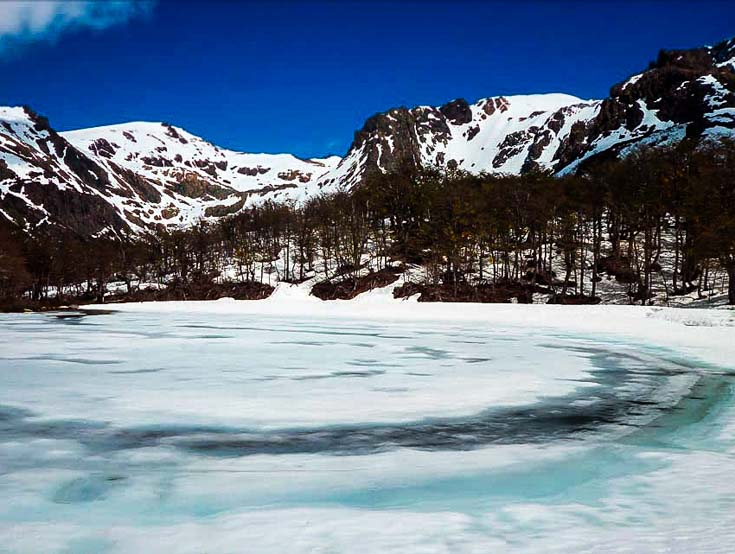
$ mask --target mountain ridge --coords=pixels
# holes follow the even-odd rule
[[[397,107],[370,116],[356,133],[344,158],[303,159],[289,154],[253,154],[224,149],[169,123],[132,122],[57,133],[46,119],[27,108],[0,108],[0,218],[30,230],[42,225],[56,225],[84,235],[139,233],[151,228],[190,226],[200,219],[219,218],[236,212],[253,203],[269,200],[303,202],[317,194],[356,187],[372,173],[431,166],[449,170],[511,174],[541,171],[562,174],[575,171],[600,155],[624,155],[636,146],[674,144],[687,138],[708,139],[735,135],[735,38],[714,45],[687,50],[663,50],[647,69],[612,86],[608,98],[587,101],[568,94],[557,93],[487,97],[471,103],[459,98],[438,106]]]

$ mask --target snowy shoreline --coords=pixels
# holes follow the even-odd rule
[[[228,298],[210,301],[181,301],[81,305],[82,310],[104,310],[118,312],[140,312],[174,314],[196,313],[222,315],[303,316],[326,319],[336,318],[393,322],[442,322],[448,324],[482,323],[506,326],[532,327],[563,330],[586,334],[607,335],[628,339],[634,342],[649,341],[693,355],[709,363],[727,366],[735,359],[735,309],[656,307],[621,305],[570,306],[566,305],[531,304],[435,303],[420,303],[413,299],[395,300],[392,295],[393,285],[361,294],[353,300],[338,300],[324,301],[309,295],[307,287],[295,285],[279,284],[271,297],[261,300],[236,300]]]

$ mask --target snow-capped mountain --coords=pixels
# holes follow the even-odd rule
[[[144,202],[128,202],[125,208],[138,225],[143,226],[164,221],[168,224],[190,224],[203,217],[216,217],[237,211],[249,201],[269,199],[276,200],[302,200],[319,188],[313,185],[340,161],[339,157],[303,160],[289,154],[253,154],[236,152],[220,148],[179,128],[163,123],[136,122],[62,133],[64,138],[106,170],[122,186],[136,180],[148,187],[146,193],[158,199],[159,210],[151,209],[149,198],[143,198]]]
[[[461,98],[439,107],[421,106],[413,109],[399,108],[371,117],[357,134],[350,151],[330,177],[340,182],[355,186],[368,171],[390,171],[406,165],[417,166],[435,166],[466,171],[517,174],[536,168],[553,168],[555,154],[568,138],[576,123],[590,121],[599,111],[600,101],[587,101],[565,94],[544,94],[538,95],[496,97],[483,99],[471,105]]]
[[[61,133],[55,132],[44,118],[25,108],[0,108],[0,216],[30,227],[50,223],[70,228],[84,234],[95,234],[106,231],[141,231],[158,225],[169,226],[189,225],[202,218],[216,218],[239,210],[246,204],[267,199],[299,201],[320,190],[317,180],[339,163],[340,158],[303,160],[289,154],[246,154],[219,148],[178,128],[162,123],[132,123]]]
[[[515,174],[541,169],[558,173],[573,171],[583,162],[603,152],[618,151],[636,144],[661,144],[679,141],[686,136],[735,135],[735,39],[710,47],[678,51],[663,51],[649,69],[612,87],[609,98],[602,100],[584,100],[564,94],[552,94],[487,98],[471,104],[460,98],[440,107],[397,108],[371,117],[357,134],[347,155],[329,178],[354,186],[368,171],[388,171],[404,165],[456,168],[476,173],[481,172]]]
[[[55,224],[88,235],[110,232],[137,232],[151,227],[189,225],[202,218],[216,218],[234,213],[251,203],[267,199],[300,201],[319,192],[358,186],[370,172],[385,172],[404,167],[436,166],[473,172],[516,174],[542,169],[558,173],[571,172],[601,155],[620,154],[639,144],[657,145],[678,142],[684,138],[735,136],[735,38],[712,47],[662,52],[647,70],[612,87],[609,97],[603,100],[584,100],[565,94],[488,97],[471,104],[460,98],[439,107],[396,108],[370,117],[357,133],[345,158],[303,160],[288,154],[248,154],[222,149],[179,128],[164,123],[133,123],[56,133],[46,119],[25,108],[0,108],[0,218],[31,229],[42,224]]]

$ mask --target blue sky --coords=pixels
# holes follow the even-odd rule
[[[465,1],[325,1],[159,1],[154,4],[120,2],[118,13],[66,13],[47,19],[2,24],[3,13],[12,3],[0,2],[0,105],[27,104],[48,117],[55,128],[63,130],[136,120],[168,121],[224,147],[255,152],[292,152],[303,157],[345,153],[355,132],[369,115],[399,105],[440,104],[459,96],[471,100],[491,95],[560,91],[586,98],[605,97],[611,85],[646,67],[661,48],[691,47],[735,36],[735,2],[727,1]]]

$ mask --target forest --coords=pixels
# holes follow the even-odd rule
[[[674,147],[638,148],[627,155],[595,160],[573,174],[559,177],[538,172],[520,176],[474,175],[433,169],[372,174],[355,190],[315,196],[300,205],[265,202],[216,221],[203,221],[188,229],[161,229],[142,235],[87,238],[56,228],[21,230],[10,225],[0,226],[0,307],[11,310],[105,301],[267,297],[278,282],[313,282],[312,293],[324,299],[352,297],[365,290],[403,280],[395,296],[419,295],[420,301],[530,302],[542,298],[545,302],[582,304],[612,301],[642,304],[666,304],[673,298],[691,294],[703,299],[715,289],[726,291],[728,304],[735,304],[735,143],[724,141],[695,145],[684,142]],[[605,291],[619,291],[614,298]]]

